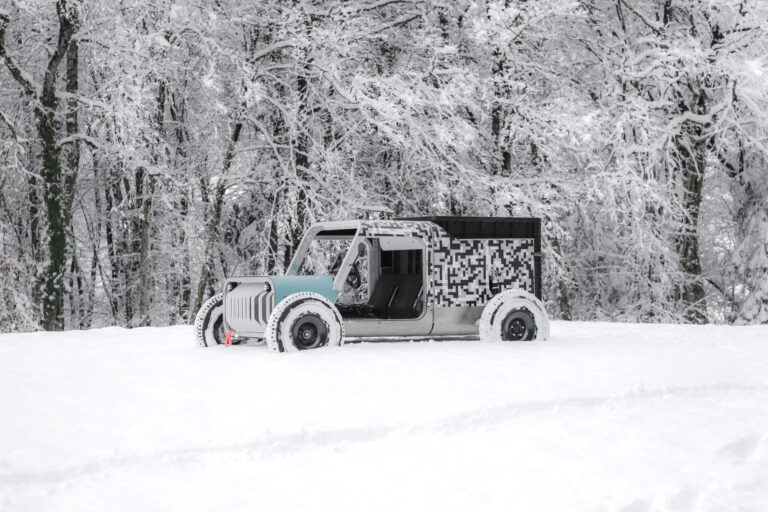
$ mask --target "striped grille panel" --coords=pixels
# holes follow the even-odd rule
[[[227,293],[225,297],[225,319],[230,328],[243,335],[256,335],[263,334],[270,314],[274,305],[274,291],[264,292],[264,283],[243,283]]]

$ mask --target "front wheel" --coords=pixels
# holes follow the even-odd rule
[[[226,330],[224,320],[224,313],[223,294],[220,293],[208,299],[201,307],[196,316],[194,326],[195,339],[199,346],[204,347],[208,347],[225,344],[227,331]],[[244,343],[244,339],[236,336],[232,336],[232,345],[236,345]]]
[[[545,309],[540,300],[528,292],[521,290],[506,290],[493,297],[485,307],[481,316],[479,326],[479,333],[482,341],[531,341],[535,339],[544,340],[549,339],[549,320]]]
[[[204,347],[214,346],[225,342],[226,332],[224,332],[224,315],[223,294],[220,293],[208,299],[201,307],[196,316],[194,326],[195,338],[199,346]]]
[[[289,296],[282,300],[274,309],[269,318],[266,329],[266,342],[268,347],[275,351],[284,352],[293,352],[331,346],[338,346],[342,344],[344,332],[342,318],[337,308],[321,295],[309,292],[301,292]]]

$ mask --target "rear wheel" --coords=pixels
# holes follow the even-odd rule
[[[267,345],[273,350],[281,352],[292,352],[319,348],[327,346],[338,346],[342,344],[343,338],[343,324],[341,316],[337,308],[321,295],[309,292],[301,292],[287,297],[274,308],[267,323],[266,334]]]
[[[479,333],[482,341],[531,341],[535,339],[549,339],[549,321],[548,316],[541,301],[528,292],[521,290],[508,290],[498,294],[489,301],[482,313],[479,325]]]

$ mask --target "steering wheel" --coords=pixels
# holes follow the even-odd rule
[[[354,262],[351,267],[346,279],[346,283],[353,289],[359,289],[361,285],[361,277],[357,262]]]
[[[332,264],[330,268],[330,273],[335,275],[338,271],[340,268],[344,258],[345,255],[342,251],[335,256]]]
[[[352,264],[346,279],[346,283],[353,289],[359,289],[362,283],[362,282],[357,260]],[[337,254],[331,267],[331,273],[336,274],[340,268],[344,258],[345,254],[344,252]]]

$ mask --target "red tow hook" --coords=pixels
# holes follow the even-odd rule
[[[232,333],[235,331],[231,329],[227,334],[226,336],[224,345],[227,346],[232,346]]]

